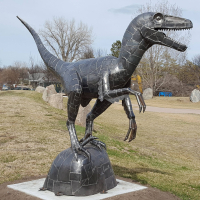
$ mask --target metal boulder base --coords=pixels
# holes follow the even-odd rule
[[[55,195],[67,195],[82,196],[86,196],[95,194],[109,190],[115,187],[117,184],[113,170],[108,156],[106,150],[103,149],[101,150],[93,145],[86,145],[85,148],[90,152],[91,156],[91,162],[84,154],[78,154],[78,160],[76,160],[75,156],[71,148],[66,149],[59,154],[53,162],[50,169],[44,184],[43,188],[40,190],[49,190],[55,193]]]

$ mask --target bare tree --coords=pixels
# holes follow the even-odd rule
[[[26,63],[21,62],[17,61],[12,65],[8,66],[3,66],[5,67],[1,69],[0,75],[1,83],[5,83],[11,86],[14,84],[20,84],[18,83],[24,84],[28,84],[28,69]]]
[[[102,49],[98,48],[99,49],[94,50],[94,54],[95,58],[103,57],[108,55],[107,52],[107,50],[106,49]]]
[[[200,68],[200,54],[195,56],[194,56],[192,60],[193,63]]]
[[[40,77],[40,73],[43,73],[43,67],[36,63],[32,56],[30,56],[29,59],[29,78],[33,80],[38,80]]]
[[[60,83],[60,79],[59,81],[58,79],[46,66],[43,61],[41,61],[40,66],[42,70],[43,74],[44,72],[45,79],[48,84],[54,82]]]
[[[43,69],[44,71],[43,67],[36,63],[34,59],[32,59],[34,58],[30,56],[29,59],[29,69],[28,67],[29,75],[29,79],[30,83],[34,89],[35,87],[36,89],[38,82],[38,81],[41,77],[42,73],[43,75]]]
[[[19,82],[22,84],[28,84],[29,75],[28,74],[28,67],[26,63],[25,62],[15,61],[13,67],[14,68],[17,70],[18,70],[19,74]]]
[[[91,47],[90,47],[87,49],[86,50],[83,54],[81,59],[82,59],[97,58],[107,56],[108,54],[107,55],[107,50],[105,49],[99,49],[101,48],[95,49]]]
[[[85,53],[84,51],[81,59],[85,59],[94,58],[94,51],[92,47],[88,47],[85,51]]]
[[[0,89],[2,87],[3,83],[3,76],[2,71],[3,73],[3,68],[0,67]]]
[[[75,20],[68,21],[63,18],[53,18],[53,20],[51,21],[46,21],[44,25],[44,29],[40,29],[40,34],[44,40],[45,43],[49,48],[52,53],[64,61],[70,62],[75,61],[80,59],[83,54],[93,42],[92,37],[92,29],[90,28],[85,24],[81,22],[77,25],[75,24]]]
[[[188,85],[194,86],[195,87],[196,85],[200,85],[200,67],[197,65],[193,63],[195,62],[188,61],[184,64],[186,65],[181,66],[181,68],[179,72],[178,77],[182,82]]]
[[[6,66],[8,67],[4,67],[1,74],[2,82],[5,83],[9,85],[18,84],[19,82],[19,70],[16,68],[12,66]]]
[[[166,68],[164,69],[163,65],[164,63],[169,65],[172,59],[174,60],[176,64],[182,64],[186,62],[186,58],[187,52],[182,53],[167,47],[159,45],[155,45],[149,49],[144,55],[137,69],[137,71],[141,76],[143,80],[144,81],[145,81],[147,85],[153,89],[154,93],[161,88],[162,85],[165,84],[168,79],[163,78],[161,82],[160,83],[160,78],[166,74]],[[182,11],[179,7],[174,4],[172,5],[166,0],[158,2],[154,5],[150,2],[142,6],[137,12],[137,14],[139,14],[145,12],[160,12],[165,14],[170,15],[181,17],[182,15]],[[186,30],[183,34],[179,31],[175,32],[176,31],[165,31],[166,35],[169,37],[173,38],[177,41],[181,41],[183,43],[188,44],[190,39],[190,32]]]
[[[195,74],[194,78],[196,78],[197,85],[200,85],[200,55],[197,55],[193,57],[192,61],[195,66],[194,68]]]

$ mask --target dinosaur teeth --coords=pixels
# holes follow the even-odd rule
[[[192,28],[158,28],[156,29],[155,27],[155,30],[160,31],[180,31],[185,30],[189,30]]]

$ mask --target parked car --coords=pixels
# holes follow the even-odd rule
[[[16,87],[12,90],[22,90],[22,88],[20,87]]]

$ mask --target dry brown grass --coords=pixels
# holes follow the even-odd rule
[[[66,113],[50,107],[49,105],[39,100],[42,96],[33,92],[28,91],[24,92],[18,92],[16,91],[11,94],[4,92],[0,92],[0,111],[1,109],[0,121],[0,183],[25,176],[38,175],[46,173],[54,157],[61,151],[70,146],[69,136],[63,128],[64,120],[67,118]],[[29,98],[36,95],[36,99]]]
[[[131,143],[132,148],[138,148],[143,149],[149,153],[147,154],[157,154],[158,157],[162,157],[165,155],[167,159],[179,161],[180,157],[180,163],[185,161],[183,160],[191,161],[195,160],[200,164],[200,160],[196,160],[196,159],[200,157],[199,145],[200,141],[200,115],[190,114],[177,114],[159,113],[145,112],[144,114],[135,112],[136,116],[136,120],[138,127],[137,139]],[[128,129],[128,120],[125,114],[121,105],[114,104],[104,113],[100,117],[96,119],[96,122],[107,126],[112,125],[117,131],[112,133],[112,137],[118,138],[123,140]]]
[[[135,114],[138,127],[137,137],[133,142],[129,143],[123,141],[128,127],[128,120],[121,105],[117,104],[113,104],[110,108],[95,120],[95,130],[94,135],[107,144],[108,148],[108,153],[112,162],[115,173],[121,176],[128,177],[145,184],[149,184],[162,190],[171,192],[184,199],[200,199],[200,153],[199,149],[200,137],[200,115],[190,114],[171,114],[147,112],[140,114],[136,110]],[[67,117],[65,111],[61,111],[53,108],[41,100],[41,95],[34,92],[26,91],[21,92],[0,92],[0,173],[0,182],[17,179],[26,176],[46,174],[53,160],[60,151],[70,146],[69,136],[66,130],[65,122]],[[163,106],[165,105],[179,106],[175,103],[171,103],[172,99],[161,101],[158,98],[158,104]],[[84,130],[77,126],[79,138],[84,135]],[[182,106],[185,108],[189,105],[186,101]],[[153,99],[154,104],[157,99]]]

